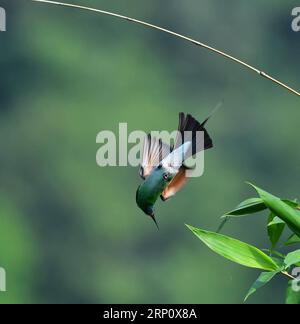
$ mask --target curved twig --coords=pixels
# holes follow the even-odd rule
[[[111,12],[79,5],[54,1],[46,0],[32,0],[32,1],[67,7],[70,7],[94,12],[114,17],[128,21],[134,23],[166,33],[173,36],[184,40],[188,42],[206,49],[217,54],[226,58],[256,73],[262,77],[267,79],[281,87],[298,96],[300,96],[300,93],[284,83],[278,80],[264,72],[241,60],[235,57],[217,49],[188,37],[172,31],[149,23],[122,15]]]
[[[288,278],[292,280],[296,280],[296,278],[291,275],[287,272],[286,271],[282,271],[281,273]]]

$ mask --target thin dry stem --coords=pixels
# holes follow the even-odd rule
[[[282,274],[292,280],[296,280],[296,278],[291,275],[287,272],[284,271],[280,273],[282,273]]]
[[[139,20],[122,15],[111,12],[93,8],[73,4],[47,0],[32,0],[32,1],[67,7],[70,7],[94,12],[106,15],[111,16],[144,26],[150,28],[166,33],[173,36],[184,40],[188,42],[206,49],[230,60],[256,73],[262,77],[267,79],[281,87],[298,96],[300,96],[300,93],[284,83],[278,80],[264,72],[241,60],[235,57],[201,42],[195,40],[191,38],[172,31],[149,23]]]

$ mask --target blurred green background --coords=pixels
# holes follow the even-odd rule
[[[0,4],[7,12],[7,32],[0,33],[0,263],[7,271],[7,293],[0,293],[0,303],[240,303],[258,272],[230,263],[211,252],[186,229],[184,223],[216,231],[220,216],[254,193],[244,182],[249,180],[281,197],[299,198],[299,175],[300,165],[299,132],[300,107],[298,98],[236,65],[206,51],[163,34],[105,16],[21,0],[2,0]],[[138,1],[78,0],[73,2],[118,12],[167,27],[234,54],[299,89],[300,34],[291,30],[291,11],[298,1],[266,1],[166,0]],[[99,168],[94,158],[99,145],[95,141],[97,133],[102,130],[117,130],[119,122],[128,122],[129,131],[137,129],[146,131],[177,128],[178,111],[190,112],[200,119],[205,118],[216,104],[223,99],[224,106],[210,122],[208,128],[214,140],[215,148],[207,152],[204,177],[192,180],[174,199],[157,205],[157,214],[161,229],[158,233],[152,222],[135,206],[135,193],[140,180],[137,169],[131,167]],[[265,230],[266,216],[233,221],[225,229],[225,233],[262,248],[268,246]],[[286,279],[279,278],[249,300],[256,303],[283,303]]]

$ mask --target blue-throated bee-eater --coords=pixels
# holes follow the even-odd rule
[[[199,152],[213,147],[212,141],[208,133],[204,127],[210,116],[204,122],[200,123],[193,117],[189,114],[185,115],[182,111],[179,115],[178,135],[172,147],[166,144],[159,139],[148,134],[144,142],[144,148],[139,172],[144,181],[138,188],[136,194],[136,201],[138,206],[146,214],[152,218],[158,228],[155,217],[154,210],[154,206],[159,196],[164,201],[175,195],[187,182],[186,172],[188,168],[185,166],[184,161]],[[203,136],[199,138],[196,132],[203,132]],[[188,139],[186,138],[185,134],[189,134]],[[203,143],[197,143],[200,139]]]

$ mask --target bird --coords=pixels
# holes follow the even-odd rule
[[[213,147],[213,142],[206,129],[205,126],[213,113],[201,123],[194,118],[191,114],[186,114],[180,111],[179,116],[179,122],[177,136],[173,145],[169,145],[165,143],[160,139],[149,134],[145,137],[143,151],[139,170],[139,174],[143,180],[136,192],[136,201],[137,205],[145,214],[151,218],[159,229],[158,223],[155,216],[155,204],[160,196],[163,202],[174,196],[186,183],[188,178],[185,172],[189,169],[184,163],[188,158],[203,150],[209,149]],[[204,136],[200,138],[196,135],[199,130],[203,132]],[[203,141],[204,137],[204,143],[199,143],[199,140]],[[187,139],[185,134],[189,134]]]

